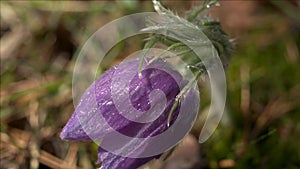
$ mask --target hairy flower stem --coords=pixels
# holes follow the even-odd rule
[[[201,12],[202,12],[206,9],[211,7],[211,6],[215,5],[220,1],[218,0],[206,0],[202,5],[197,8],[196,8],[188,15],[187,20],[191,22],[195,20]]]
[[[171,52],[169,51],[174,50],[179,47],[184,46],[186,46],[182,43],[176,43],[172,45],[158,55],[154,57],[154,58],[149,61],[149,64],[153,62],[168,52]]]
[[[167,126],[169,127],[170,126],[171,118],[175,110],[178,106],[179,103],[182,98],[189,90],[198,79],[200,76],[202,72],[203,71],[198,70],[200,71],[197,71],[195,75],[193,80],[189,81],[189,82],[180,92],[177,96],[176,95],[175,101],[172,107],[168,116]]]
[[[183,50],[185,51],[181,51],[181,52],[170,55],[164,57],[162,58],[167,59],[174,58],[175,57],[184,55],[192,52],[192,50]]]
[[[153,0],[154,9],[162,16],[163,20],[149,20],[149,26],[141,31],[145,32],[150,31],[155,33],[151,38],[157,39],[157,41],[169,47],[166,51],[172,50],[177,52],[181,52],[175,48],[173,50],[173,45],[184,42],[180,40],[192,42],[184,45],[189,45],[193,44],[195,48],[203,48],[203,43],[207,44],[208,43],[212,44],[217,51],[225,69],[227,67],[228,61],[233,51],[231,41],[224,31],[223,31],[219,22],[208,16],[203,15],[202,13],[204,10],[213,6],[219,6],[218,0],[207,0],[199,7],[194,8],[192,11],[187,14],[186,19],[178,16],[171,11],[167,9],[157,0]],[[192,57],[197,57],[195,53],[194,53],[189,56]],[[194,62],[188,64],[198,64]],[[202,60],[197,60],[198,62]],[[207,40],[208,37],[209,43]]]
[[[159,41],[156,39],[151,39],[145,44],[144,48],[143,53],[140,57],[140,61],[138,71],[139,76],[141,76],[141,75],[143,64],[145,60],[145,58],[147,54],[151,48],[152,47]]]

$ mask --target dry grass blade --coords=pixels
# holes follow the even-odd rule
[[[76,163],[74,167],[74,164],[70,164],[66,162],[65,161],[58,158],[47,152],[42,150],[40,153],[39,159],[40,163],[41,163],[52,168],[59,169],[82,169],[78,167],[77,168]]]

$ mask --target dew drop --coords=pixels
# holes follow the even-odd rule
[[[113,104],[113,102],[111,101],[109,101],[104,104],[108,106]]]
[[[139,78],[141,78],[142,77],[142,73],[140,71],[138,74]]]

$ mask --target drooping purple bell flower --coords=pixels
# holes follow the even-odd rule
[[[63,139],[77,141],[104,141],[108,142],[112,145],[120,146],[121,151],[128,151],[128,147],[135,146],[140,151],[135,151],[136,157],[140,156],[137,154],[152,148],[143,146],[148,144],[147,139],[161,134],[169,128],[168,123],[168,116],[173,105],[176,97],[185,84],[181,76],[177,71],[173,70],[169,64],[160,58],[151,64],[144,64],[143,69],[140,76],[138,73],[139,60],[135,59],[120,64],[112,68],[105,73],[90,86],[85,92],[76,108],[74,113],[62,131],[60,137]],[[102,162],[101,169],[131,169],[139,167],[154,158],[158,158],[161,154],[141,158],[135,158],[118,155],[109,151],[99,147],[98,152],[98,162]],[[123,146],[119,145],[119,140],[115,135],[115,133],[123,135],[130,138],[141,138],[145,140],[137,144],[128,142]],[[170,124],[172,125],[178,116],[180,106],[178,106],[172,114]],[[189,99],[193,101],[198,99],[192,99],[194,95]],[[140,149],[141,144],[144,148]]]

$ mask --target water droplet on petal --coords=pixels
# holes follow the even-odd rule
[[[167,122],[167,126],[169,129],[170,125],[170,122]]]

